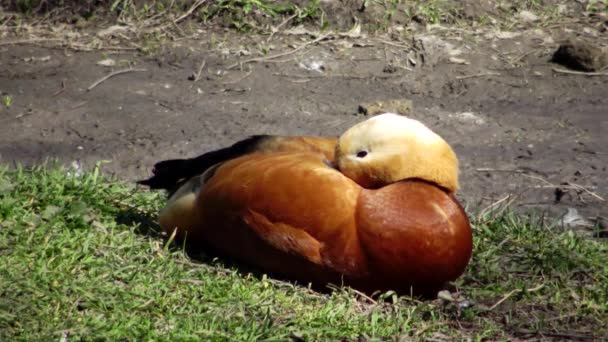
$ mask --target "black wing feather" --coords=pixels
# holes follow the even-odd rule
[[[255,135],[236,143],[229,147],[205,153],[197,157],[188,159],[175,159],[162,161],[155,164],[153,171],[153,176],[148,179],[136,182],[154,189],[166,189],[170,194],[174,192],[186,181],[192,177],[201,174],[210,167],[218,163],[244,155],[255,151],[262,142],[273,137],[269,135]]]

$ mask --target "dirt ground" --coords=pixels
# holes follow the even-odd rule
[[[188,36],[165,42],[150,54],[106,44],[89,51],[77,45],[63,44],[66,34],[32,41],[30,31],[3,30],[0,45],[0,163],[20,162],[31,165],[53,157],[68,165],[88,168],[103,160],[103,170],[130,181],[147,177],[154,162],[167,158],[188,157],[230,144],[251,134],[336,135],[366,116],[357,110],[361,104],[392,100],[411,100],[414,108],[405,114],[423,121],[453,145],[461,161],[461,200],[472,209],[511,201],[518,209],[541,208],[559,216],[572,207],[592,222],[608,215],[608,77],[563,73],[564,67],[549,62],[563,38],[588,38],[600,46],[608,46],[607,22],[568,18],[548,26],[522,21],[508,30],[491,27],[419,25],[405,32],[396,27],[385,34],[369,35],[357,32],[328,34],[286,27],[273,36],[235,33],[221,28],[199,27]],[[136,69],[107,79],[88,90],[95,82],[113,71],[131,67]],[[78,37],[101,37],[110,24]],[[104,66],[110,58],[116,65]]]

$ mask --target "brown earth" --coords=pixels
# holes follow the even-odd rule
[[[583,15],[565,18],[546,26],[520,20],[508,30],[493,26],[412,24],[404,31],[392,26],[387,34],[329,34],[284,27],[276,35],[242,35],[216,27],[197,27],[187,36],[163,43],[150,55],[137,50],[116,50],[117,46],[100,43],[92,50],[65,41],[84,37],[95,42],[97,31],[111,25],[84,32],[69,29],[74,38],[63,31],[32,40],[34,29],[18,32],[3,27],[0,44],[0,163],[39,163],[48,158],[57,158],[63,163],[89,168],[103,159],[102,169],[130,182],[148,176],[152,165],[160,159],[192,156],[224,146],[252,134],[338,135],[346,128],[366,117],[358,112],[359,104],[393,100],[411,100],[414,108],[407,114],[420,120],[445,137],[453,146],[461,159],[461,190],[458,197],[470,208],[485,207],[500,200],[524,209],[532,207],[547,209],[554,215],[562,215],[571,207],[592,221],[608,215],[608,76],[598,73],[594,76],[566,73],[550,59],[562,40],[584,38],[601,47],[608,45],[605,20]],[[94,82],[113,71],[127,68],[144,69],[114,76],[87,90]],[[109,58],[117,64],[112,67],[97,64]],[[194,76],[204,62],[200,77]]]

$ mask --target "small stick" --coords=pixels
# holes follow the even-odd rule
[[[253,62],[263,62],[268,60],[286,56],[294,53],[304,48],[309,45],[316,43],[327,38],[331,34],[322,35],[315,39],[302,44],[296,48],[292,50],[265,57],[259,57],[253,58],[243,61],[236,63],[226,68],[229,70],[241,65]]]
[[[128,69],[124,69],[115,71],[103,77],[92,84],[87,89],[87,91],[90,91],[103,82],[107,80],[112,77],[122,74],[132,72],[144,72],[148,70],[144,69],[134,69],[130,68]]]
[[[531,50],[531,51],[525,53],[520,56],[521,57],[516,58],[516,61],[521,61],[526,57],[536,52],[535,50]]]
[[[468,75],[462,76],[458,76],[455,78],[459,80],[473,78],[477,77],[494,76],[501,76],[501,74],[500,73],[490,72],[485,72],[487,73],[483,73]]]
[[[480,212],[480,216],[484,215],[495,207],[507,200],[512,196],[509,194],[507,195],[495,202],[489,205]]]
[[[572,183],[561,185],[557,185],[550,182],[540,177],[524,174],[524,176],[534,179],[539,180],[547,185],[545,186],[540,186],[538,187],[554,188],[558,188],[571,189],[580,190],[585,192],[599,200],[603,202],[606,201],[604,198],[588,189],[589,188],[576,184]]]
[[[244,76],[237,78],[234,80],[222,82],[222,84],[226,85],[230,84],[234,84],[239,82],[246,78],[252,74],[253,70],[249,70]]]
[[[277,26],[272,28],[272,31],[266,42],[268,42],[272,39],[274,35],[280,28],[293,19],[298,15],[296,14],[294,14],[286,19]]]
[[[435,323],[429,324],[422,328],[417,330],[414,335],[417,336],[419,336],[430,329],[440,326],[445,325],[445,322],[438,322],[440,323]]]
[[[571,314],[567,314],[554,317],[548,318],[543,321],[547,322],[551,321],[562,320],[567,318],[576,317],[577,315],[577,313],[569,313]]]
[[[63,41],[62,39],[54,38],[34,38],[36,39],[16,40],[14,41],[0,42],[0,46],[7,45],[32,44],[35,43],[46,42],[59,41]]]
[[[544,338],[538,340],[546,340],[546,337],[556,337],[561,339],[574,340],[590,340],[595,341],[596,339],[594,336],[590,335],[579,334],[565,333],[557,333],[536,331],[526,330],[516,330],[517,333],[537,336],[539,335]]]
[[[516,169],[502,169],[484,168],[478,168],[474,170],[480,172],[502,172],[521,173],[526,173],[527,171]]]
[[[523,291],[520,289],[515,289],[506,294],[505,296],[489,308],[488,309],[487,311],[490,311],[494,309],[505,301],[513,295]],[[525,290],[528,292],[534,292],[539,290],[543,288],[545,284],[541,284],[541,285]]]
[[[199,80],[202,73],[203,69],[204,68],[206,64],[206,60],[203,60],[200,65],[197,73],[192,76],[194,76],[193,81],[193,82],[197,82]]]
[[[275,63],[279,64],[280,63],[284,63],[292,61],[296,59],[296,56],[295,56],[287,58],[278,60],[267,60],[263,62],[268,63]]]
[[[305,75],[291,74],[277,73],[273,73],[272,76],[287,77],[296,78],[309,80],[310,79],[338,78],[353,79],[389,79],[394,78],[401,77],[404,76],[400,74],[384,75],[360,75],[338,74],[316,75]]]
[[[359,296],[365,299],[373,304],[377,304],[377,301],[372,298],[364,293],[352,288],[350,289]]]
[[[181,28],[175,20],[172,20],[172,23],[173,25],[176,29],[180,33],[182,37],[185,36],[186,36],[186,34]]]
[[[89,47],[88,46],[84,44],[62,42],[69,48],[78,51],[89,51],[98,50],[121,51],[137,51],[143,49],[140,47],[131,47],[111,46]]]
[[[65,91],[66,86],[65,85],[65,80],[62,80],[61,83],[61,89],[54,93],[52,96],[53,97],[57,96]]]
[[[591,191],[586,187],[577,184],[571,183],[570,182],[570,186],[576,189],[582,190],[586,192],[590,195],[594,197],[603,202],[606,201],[604,198],[597,194]]]
[[[172,25],[176,26],[177,28],[177,24],[188,17],[199,7],[208,0],[199,0],[193,4],[185,13],[174,20],[171,20],[171,23],[166,24],[156,27],[152,28],[147,32],[154,32],[163,30],[167,28]],[[179,30],[183,32],[178,26],[178,30]]]
[[[175,19],[174,23],[178,23],[183,20],[189,16],[200,6],[208,0],[199,0],[194,4],[182,15],[176,19]]]
[[[576,75],[593,76],[608,76],[608,73],[598,72],[588,72],[574,71],[556,68],[552,68],[553,71],[557,73],[570,74]]]
[[[505,197],[490,205],[481,211],[479,215],[480,223],[482,217],[491,213],[497,216],[501,215],[519,196],[513,196],[509,194],[505,196]],[[506,201],[500,208],[499,205]],[[493,211],[496,210],[496,212]],[[487,221],[482,222],[488,222]]]
[[[529,178],[538,180],[550,186],[557,187],[559,187],[558,186],[552,183],[541,177],[532,175],[524,174],[524,176]]]
[[[410,47],[411,46],[395,43],[386,40],[380,39],[376,39],[380,42],[389,45],[402,48],[409,49]]]
[[[143,25],[141,26],[145,27],[149,26],[153,24],[152,21],[166,14],[168,10],[169,9],[166,9],[158,13],[143,21]]]
[[[289,82],[296,83],[305,83],[311,81],[311,79],[300,79],[298,80],[288,80]]]

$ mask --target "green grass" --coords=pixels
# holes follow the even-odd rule
[[[56,0],[12,0],[7,5],[7,9],[31,15],[47,12],[72,12],[81,14],[86,20],[97,16],[115,16],[123,21],[139,23],[162,25],[170,23],[182,15],[205,22],[213,21],[225,24],[240,31],[260,30],[269,23],[279,23],[287,17],[293,16],[292,21],[296,23],[319,21],[323,25],[323,11],[320,5],[320,0],[312,0],[296,2],[272,0],[218,0],[203,2],[195,0],[180,1],[168,0],[139,1],[129,0],[104,0],[94,1]],[[153,22],[146,22],[154,18]]]
[[[190,259],[180,246],[168,241],[153,223],[153,216],[165,200],[161,194],[136,190],[133,186],[102,177],[96,170],[77,177],[58,167],[0,169],[0,340],[116,339],[139,340],[333,340],[381,339],[402,337],[417,340],[434,336],[452,339],[470,338],[474,340],[537,336],[608,336],[608,263],[608,246],[604,240],[582,237],[545,222],[542,217],[518,216],[508,211],[476,217],[474,221],[475,245],[474,258],[466,274],[455,284],[460,292],[451,294],[456,300],[422,300],[386,293],[375,297],[373,301],[351,289],[337,289],[331,293],[318,293],[307,288],[257,274],[253,275],[202,255],[190,255],[203,262]],[[508,294],[508,298],[499,305],[491,307]]]
[[[8,19],[16,25],[33,21],[37,23],[61,21],[79,29],[87,28],[97,30],[99,25],[106,26],[108,21],[130,24],[137,32],[136,37],[155,45],[154,40],[173,39],[178,36],[187,37],[201,27],[225,27],[243,33],[272,34],[276,28],[286,29],[292,26],[303,24],[314,30],[344,30],[344,27],[336,26],[349,20],[363,23],[359,26],[368,33],[380,33],[389,31],[392,27],[401,26],[407,34],[412,23],[427,24],[439,24],[450,27],[481,27],[491,29],[522,30],[522,23],[516,14],[525,9],[534,12],[541,20],[526,24],[541,28],[558,24],[568,18],[582,19],[587,16],[569,1],[549,2],[540,0],[492,1],[493,6],[479,6],[476,10],[456,0],[366,0],[358,2],[346,2],[343,7],[349,7],[349,11],[341,11],[339,7],[317,0],[294,1],[284,0],[215,0],[211,1],[189,0],[184,1],[166,0],[139,1],[131,0],[88,0],[84,1],[68,0],[10,0],[4,10],[22,13]],[[590,0],[583,3],[585,12],[608,13],[608,0]],[[562,13],[558,4],[567,6],[568,11]],[[155,48],[144,47],[147,54]]]

